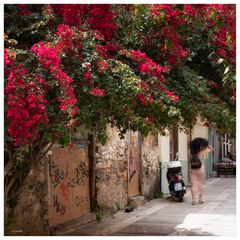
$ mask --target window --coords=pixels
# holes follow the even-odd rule
[[[228,152],[231,152],[231,146],[232,146],[231,142],[231,138],[228,134],[224,134],[222,137],[222,157],[226,157],[228,154]]]

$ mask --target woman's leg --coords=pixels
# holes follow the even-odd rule
[[[198,194],[198,192],[197,183],[196,185],[193,181],[191,188],[192,200],[192,205],[195,205],[196,203],[196,198]]]
[[[204,197],[203,199],[204,193],[204,188],[203,184],[200,184],[199,187],[199,203],[204,203]]]

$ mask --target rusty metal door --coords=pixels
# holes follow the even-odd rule
[[[139,133],[130,131],[129,134],[129,146],[128,165],[128,196],[131,197],[139,195],[139,181],[140,171],[139,152],[139,141],[138,134]]]
[[[87,148],[54,148],[49,159],[48,185],[49,193],[48,191],[49,201],[48,211],[49,219],[49,225],[52,226],[62,223],[81,216],[86,214],[90,212],[89,185],[89,167],[88,152]]]

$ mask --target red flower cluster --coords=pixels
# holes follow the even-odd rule
[[[184,9],[183,10],[185,14],[192,16],[196,16],[197,12],[195,8],[194,8],[192,4],[184,4]]]
[[[39,43],[32,46],[31,50],[37,54],[38,58],[39,61],[44,68],[49,69],[50,67],[54,66],[55,69],[59,68],[61,62],[58,56],[54,47],[47,46],[42,42]]]
[[[191,5],[185,5],[184,12],[189,15],[193,16],[199,19],[203,19],[207,24],[205,30],[207,32],[213,33],[209,36],[209,39],[212,43],[213,46],[215,46],[218,57],[216,60],[217,62],[219,57],[227,60],[231,64],[235,65],[236,59],[236,5],[228,4],[205,4],[201,5],[194,5],[194,7]]]
[[[153,16],[156,15],[164,14],[167,21],[172,25],[179,26],[181,23],[181,19],[177,17],[183,13],[179,10],[174,8],[172,4],[165,4],[157,5],[154,4],[152,8],[152,14]]]
[[[5,92],[8,97],[8,106],[7,117],[10,121],[10,125],[8,130],[10,135],[14,140],[14,145],[17,146],[24,144],[30,144],[34,141],[39,138],[39,128],[41,124],[48,125],[48,118],[46,114],[45,106],[47,102],[44,97],[44,91],[40,84],[44,82],[38,75],[33,76],[28,73],[25,68],[19,66],[15,66],[10,73],[9,78],[8,76]]]
[[[61,110],[65,111],[72,117],[76,115],[78,108],[76,105],[77,104],[77,100],[74,94],[74,88],[70,86],[70,85],[73,80],[72,78],[71,78],[64,72],[59,68],[60,69],[55,69],[54,68],[55,78],[60,84],[60,86],[63,97],[59,97],[58,99],[61,103],[59,107]]]
[[[150,125],[154,124],[155,120],[154,116],[151,115],[147,117],[146,120],[146,124]]]
[[[118,27],[114,22],[113,24],[113,20],[116,15],[111,9],[111,5],[103,4],[92,4],[94,5],[90,5],[90,9],[88,13],[89,13],[90,17],[87,19],[87,23],[89,24],[91,28],[95,30],[99,30],[105,38],[106,42],[107,41],[111,40],[114,36],[118,28]]]
[[[208,24],[206,28],[206,32],[207,31],[211,30],[212,34],[209,35],[209,39],[212,43],[212,45],[216,47],[216,52],[219,58],[223,58],[229,62],[230,64],[235,65],[236,61],[236,5],[228,4],[208,4],[201,7],[199,6],[198,17],[203,17]],[[218,61],[218,59],[215,60]]]
[[[114,44],[109,42],[107,42],[105,46],[98,44],[97,43],[96,50],[99,55],[100,56],[107,60],[107,59],[111,58],[115,56],[114,54],[115,54],[122,49],[122,46],[118,44]]]
[[[84,75],[84,79],[88,81],[89,80],[91,76],[91,72],[89,71],[87,71]]]
[[[113,21],[113,20],[116,15],[111,9],[111,5],[99,4],[93,4],[89,5],[85,4],[59,4],[53,6],[54,11],[58,14],[63,17],[64,21],[69,25],[78,27],[82,25],[86,22],[93,30],[98,30],[104,37],[106,41],[111,40],[114,36],[118,27]]]
[[[66,23],[73,26],[77,26],[81,25],[82,21],[83,14],[87,9],[87,5],[79,4],[56,4],[58,5],[53,5],[54,9],[54,11],[58,14],[62,16],[65,22]]]
[[[106,48],[108,51],[108,55],[109,57],[114,56],[114,54],[121,50],[123,48],[120,44],[116,43],[108,42],[106,44]]]
[[[99,87],[95,87],[94,89],[91,89],[93,90],[89,93],[93,96],[105,96],[105,90],[99,89]]]
[[[162,83],[166,83],[164,76],[162,74],[163,72],[167,72],[170,70],[166,67],[164,67],[156,64],[153,60],[149,59],[146,55],[146,53],[142,52],[139,50],[131,50],[127,53],[130,53],[130,58],[134,59],[139,65],[138,69],[140,73],[144,75],[148,74],[159,79]]]
[[[4,77],[7,77],[9,74],[9,72],[11,69],[12,64],[15,62],[16,58],[16,53],[12,51],[13,52],[6,50],[8,49],[4,48]]]
[[[17,53],[13,52],[8,51],[5,47],[4,50],[4,64],[5,66],[8,65],[14,64],[13,63],[16,59],[16,54]]]
[[[170,99],[174,102],[178,102],[179,100],[179,96],[175,95],[174,94],[174,93],[168,90],[166,90],[166,92]]]
[[[70,85],[72,81],[73,83],[73,79],[69,77],[66,73],[61,70],[60,65],[61,62],[54,47],[48,47],[43,44],[45,43],[41,43],[33,46],[32,49],[37,55],[40,63],[41,63],[42,67],[50,70],[50,71],[53,75],[57,84],[59,85],[61,89],[62,97],[57,98],[61,103],[59,107],[62,110],[68,113],[71,117],[74,116],[77,112],[78,108],[75,106],[77,102],[76,98],[74,94],[74,90]]]
[[[161,55],[166,58],[169,65],[173,66],[180,60],[188,56],[188,51],[184,49],[182,45],[181,44],[182,41],[178,35],[176,31],[176,27],[172,25],[172,26],[163,27],[161,31],[161,36],[164,40],[165,38],[165,44],[163,44],[163,46],[160,50]]]
[[[164,92],[167,93],[168,97],[174,102],[178,102],[180,98],[170,91],[166,89],[166,81],[163,75],[162,76],[162,72],[169,73],[170,69],[169,65],[165,66],[161,66],[156,64],[153,60],[149,59],[146,55],[146,53],[142,52],[139,50],[131,50],[129,51],[121,51],[121,54],[131,58],[133,59],[139,64],[138,69],[141,74],[145,75],[149,75],[156,78],[156,79],[161,81],[152,81],[155,79],[151,78],[151,83],[150,85],[143,81],[140,82],[141,90],[141,92],[137,94],[136,99],[141,102],[141,104],[145,106],[146,105],[154,101],[154,96],[156,96],[154,92],[157,88],[160,93]]]
[[[27,7],[28,7],[27,4],[18,4],[16,5],[22,15],[28,15],[32,13]]]
[[[151,12],[154,17],[160,15],[165,17],[164,23],[161,27],[160,32],[156,33],[157,38],[158,37],[161,44],[159,48],[160,57],[166,59],[166,61],[169,65],[173,66],[180,60],[184,58],[188,55],[188,51],[182,47],[182,38],[178,35],[177,31],[178,27],[179,27],[185,24],[185,20],[183,16],[183,11],[174,8],[173,4],[162,4],[160,5],[153,5]],[[194,9],[188,4],[183,10],[189,12],[194,15]]]
[[[60,37],[60,41],[59,42],[63,45],[65,45],[69,47],[73,46],[72,41],[73,30],[68,25],[60,24],[57,29],[56,35]]]
[[[213,43],[217,48],[217,53],[220,57],[224,58],[231,64],[235,65],[236,59],[236,33],[235,31],[231,31],[228,27],[220,27],[217,32],[215,41]]]
[[[145,97],[142,93],[138,93],[140,94],[137,94],[136,99],[141,102],[142,105],[145,106],[147,105],[149,101],[148,100],[146,96]]]
[[[99,44],[97,44],[96,49],[96,50],[99,55],[100,56],[104,58],[104,59],[108,59],[108,52],[107,54],[108,50],[106,47]]]
[[[70,55],[74,54],[74,56],[80,59],[82,58],[82,54],[81,56],[82,50],[82,46],[84,39],[85,41],[86,35],[84,38],[83,33],[85,31],[78,32],[74,31],[69,25],[60,24],[57,29],[56,36],[60,37],[59,38],[57,44],[54,45],[54,47],[57,53],[60,55],[64,52]]]
[[[97,61],[98,71],[99,73],[103,73],[108,67],[109,66],[106,60],[102,60],[98,62]]]
[[[227,54],[225,50],[221,48],[218,48],[217,50],[217,54],[221,57],[225,58],[227,55]]]

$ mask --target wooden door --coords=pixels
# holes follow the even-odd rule
[[[131,197],[139,195],[139,179],[140,171],[139,152],[139,143],[138,134],[139,133],[130,131],[129,136],[129,144],[128,171],[128,196]]]
[[[89,185],[89,167],[88,152],[87,148],[57,148],[53,149],[52,154],[49,159],[49,173],[48,171],[49,179],[48,183],[49,193],[49,204],[48,208],[49,220],[49,225],[52,226],[63,223],[86,214],[90,212]]]

